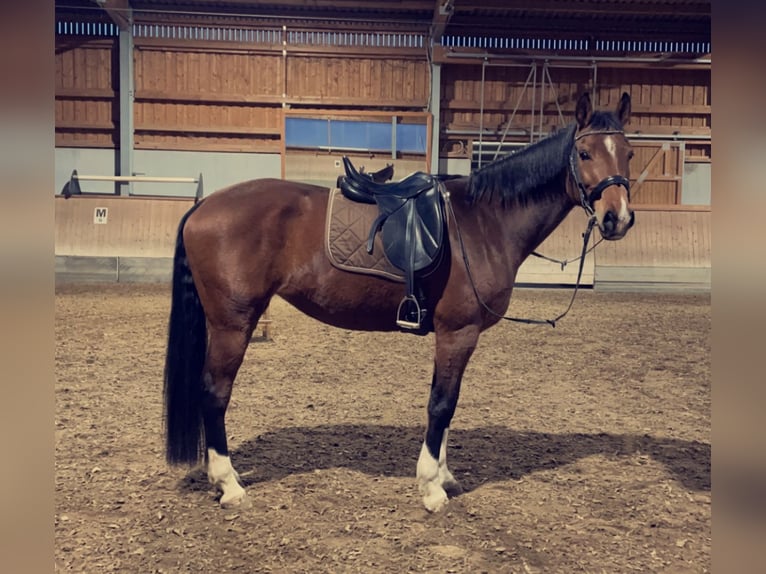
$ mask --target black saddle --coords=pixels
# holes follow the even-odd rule
[[[346,175],[339,178],[338,184],[344,196],[353,201],[378,205],[379,214],[369,232],[366,249],[372,254],[375,236],[380,230],[384,252],[390,262],[404,273],[406,282],[406,293],[397,312],[397,325],[405,329],[422,330],[427,313],[424,307],[425,296],[420,286],[415,284],[415,278],[426,274],[440,260],[444,236],[445,222],[440,180],[434,176],[421,172],[414,173],[399,182],[391,183],[378,183],[359,173],[348,158],[344,156],[343,161]]]

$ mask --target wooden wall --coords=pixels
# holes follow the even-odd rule
[[[60,256],[114,257],[136,257],[161,258],[172,257],[175,245],[177,228],[182,215],[193,205],[194,199],[96,196],[76,196],[70,199],[55,197],[55,255]],[[103,224],[93,223],[96,208],[107,208],[107,222]]]
[[[121,263],[110,261],[99,263],[99,259],[131,258],[135,280],[149,268],[163,281],[169,276],[169,259],[173,253],[178,222],[194,201],[190,199],[145,198],[99,196],[76,196],[71,199],[55,198],[55,254],[58,259],[75,261],[61,268],[63,272],[73,274],[88,271],[92,278],[112,280]],[[581,284],[604,288],[676,288],[709,289],[711,278],[711,213],[709,208],[678,207],[637,208],[635,225],[623,239],[612,242],[602,241],[586,259]],[[570,260],[580,256],[586,219],[581,209],[575,209],[537,251],[554,259]],[[517,284],[574,285],[579,263],[574,260],[562,270],[559,264],[531,257],[524,262],[517,276]],[[94,224],[94,210],[108,208],[107,224]],[[593,231],[592,244],[598,239],[598,231]],[[162,269],[149,265],[155,259]]]
[[[281,45],[254,49],[252,44],[215,44],[136,38],[134,53],[135,94],[134,117],[136,149],[199,150],[209,151],[281,152],[283,136],[283,108],[354,109],[423,110],[427,107],[430,90],[430,69],[423,49],[402,49],[384,54],[344,53],[343,49],[319,53],[291,48],[283,54]],[[56,146],[118,147],[118,47],[116,41],[89,40],[81,43],[59,42],[56,55]]]
[[[271,54],[253,54],[206,50],[185,50],[161,46],[137,44],[135,51],[135,148],[140,149],[168,149],[183,150],[279,152],[279,139],[282,129],[281,99],[283,70],[281,57]]]
[[[423,109],[427,106],[430,90],[429,70],[424,51],[418,59],[366,57],[287,56],[287,101],[292,104],[300,104],[340,106],[351,108],[367,108],[372,107],[402,109]]]
[[[605,242],[599,246],[596,258],[595,284],[602,289],[647,288],[651,289],[668,288],[690,290],[707,290],[711,288],[712,274],[711,245],[712,233],[711,225],[712,214],[709,208],[701,207],[671,206],[664,209],[645,208],[636,212],[636,224],[626,237],[617,242]]]
[[[629,92],[632,100],[632,118],[628,128],[629,133],[668,135],[675,134],[710,136],[710,68],[677,69],[672,67],[651,67],[599,65],[593,90],[594,71],[590,66],[547,67],[549,76],[543,76],[543,66],[536,63],[537,73],[530,79],[533,64],[520,61],[514,65],[497,63],[484,68],[483,109],[482,115],[482,64],[444,64],[442,72],[442,127],[449,130],[477,130],[483,122],[484,129],[495,130],[500,136],[507,125],[515,108],[516,112],[510,125],[511,130],[540,130],[540,112],[542,99],[542,130],[545,134],[554,126],[560,126],[559,109],[564,114],[565,124],[572,120],[577,99],[583,91],[590,91],[598,108],[616,108],[622,93]],[[529,140],[528,133],[515,140]]]
[[[284,159],[284,118],[286,109],[342,113],[360,111],[423,112],[428,110],[430,90],[430,67],[425,48],[381,48],[283,45],[275,34],[269,43],[218,42],[135,37],[135,147],[139,149],[282,153]],[[643,65],[626,62],[598,62],[595,67],[586,61],[534,63],[521,57],[491,60],[485,68],[482,88],[482,60],[456,61],[435,50],[435,61],[442,61],[440,101],[440,155],[470,159],[481,127],[484,131],[483,141],[500,141],[509,127],[505,141],[528,142],[550,132],[556,126],[571,120],[576,99],[585,89],[591,91],[598,107],[615,107],[623,90],[631,94],[633,113],[628,132],[637,151],[633,166],[634,179],[649,165],[646,179],[634,200],[635,204],[670,205],[679,203],[684,161],[710,162],[711,106],[710,65]],[[118,146],[118,45],[114,39],[58,37],[56,49],[56,145],[106,148]],[[678,140],[657,158],[657,150],[672,136]]]
[[[612,242],[603,242],[598,249],[598,265],[603,266],[659,267],[711,267],[712,225],[711,211],[710,207],[671,206],[663,208],[636,208],[636,223],[623,240]]]
[[[328,114],[415,113],[430,117],[431,62],[441,64],[439,149],[431,152],[454,158],[471,158],[480,128],[484,141],[500,141],[507,127],[506,141],[527,143],[572,120],[576,98],[587,89],[598,107],[615,107],[623,90],[631,94],[633,115],[627,131],[637,152],[632,165],[633,202],[638,208],[636,226],[623,241],[602,243],[586,261],[584,284],[658,283],[710,285],[710,210],[679,207],[684,162],[711,162],[711,65],[669,62],[650,65],[626,61],[552,60],[530,59],[534,54],[494,54],[483,68],[479,52],[462,59],[439,45],[428,54],[423,31],[369,28],[416,42],[382,46],[321,44],[310,41],[289,41],[282,27],[233,19],[214,22],[188,15],[164,23],[206,34],[206,40],[137,33],[134,39],[134,120],[136,149],[280,153],[284,175],[291,178],[327,182],[335,178],[337,153],[325,155],[284,147],[285,118],[289,113]],[[170,199],[81,196],[67,201],[56,197],[55,251],[61,257],[122,257],[165,259],[171,256],[178,222],[192,202],[188,199]],[[57,35],[55,58],[56,146],[112,149],[119,146],[119,50],[117,38]],[[543,254],[568,260],[579,255],[584,216],[576,209],[541,247]],[[562,270],[557,264],[530,258],[519,272],[518,282],[572,284],[578,270],[574,263]],[[355,161],[372,171],[394,161],[397,178],[430,165],[429,158],[415,157],[359,157]],[[93,223],[95,207],[106,207],[109,212],[107,225]],[[228,41],[207,36],[235,32]],[[334,33],[337,26],[329,25],[316,33]],[[314,34],[306,27],[297,34]]]
[[[553,233],[542,243],[536,251],[544,256],[561,261],[568,261],[578,258],[582,251],[583,241],[582,237],[587,225],[587,217],[584,211],[578,208],[572,211]],[[568,263],[562,268],[561,264],[549,261],[538,257],[530,256],[524,262],[519,269],[516,280],[517,284],[572,285],[576,283],[579,267],[579,260]],[[593,285],[595,276],[595,258],[593,254],[588,254],[583,265],[583,269],[580,284],[588,286]],[[591,236],[590,247],[595,243],[598,232],[594,231]]]
[[[592,285],[600,289],[681,289],[708,290],[711,286],[711,243],[712,239],[711,210],[707,207],[670,206],[653,208],[638,206],[636,210],[636,223],[623,239],[616,241],[601,241],[586,258],[581,285]],[[557,259],[571,259],[579,256],[582,246],[581,237],[586,225],[585,215],[579,209],[574,211],[537,250],[541,254]],[[579,262],[570,263],[562,270],[558,264],[531,257],[524,262],[517,275],[517,283],[574,285]],[[595,230],[590,243],[595,243],[600,236]]]
[[[231,145],[233,140],[248,148],[264,145],[280,133],[282,105],[360,108],[426,109],[429,100],[430,74],[425,52],[410,49],[384,57],[354,53],[344,55],[342,49],[320,54],[297,51],[254,50],[252,46],[238,45],[196,47],[190,42],[151,39],[135,40],[136,131],[142,135],[136,146],[159,142],[178,147],[182,138],[202,146]],[[583,90],[593,90],[594,71],[589,65],[547,66],[551,82],[543,89],[544,67],[537,63],[536,89],[524,88],[532,67],[520,61],[512,65],[489,64],[485,69],[483,112],[482,120],[482,64],[443,64],[441,96],[442,127],[449,130],[486,128],[501,132],[518,106],[511,128],[526,129],[540,127],[540,98],[544,99],[542,131],[559,124],[558,109],[570,120],[576,98]],[[594,99],[599,106],[615,107],[623,90],[632,94],[633,118],[628,131],[652,134],[710,135],[710,67],[681,68],[598,64]],[[79,42],[58,41],[56,56],[56,114],[58,142],[89,140],[95,145],[114,145],[114,139],[103,137],[116,128],[117,40],[91,39]],[[705,155],[708,145],[690,145],[686,153]],[[177,140],[169,140],[157,133],[176,134]]]
[[[583,64],[551,65],[547,68],[541,63],[520,61],[491,62],[483,70],[483,91],[481,63],[443,63],[440,138],[442,155],[459,158],[471,158],[481,130],[482,145],[494,142],[510,142],[529,143],[572,121],[576,101],[582,92],[589,91],[598,109],[615,109],[623,92],[631,94],[632,114],[626,132],[637,153],[631,165],[633,182],[642,175],[641,191],[632,199],[636,205],[672,205],[680,203],[684,161],[710,162],[711,111],[710,100],[710,69],[702,67],[641,67],[634,65],[596,64],[597,69]]]
[[[631,163],[631,202],[633,206],[650,205],[675,205],[680,203],[681,199],[684,164],[685,147],[675,142],[643,140],[636,139],[631,142],[635,155]]]
[[[118,131],[119,109],[117,94],[119,82],[119,70],[117,44],[116,40],[97,39],[81,43],[62,41],[57,43],[55,62],[55,108],[56,146],[77,147],[116,147],[119,139]]]

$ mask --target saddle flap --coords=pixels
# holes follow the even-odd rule
[[[384,250],[390,262],[400,270],[418,272],[428,268],[438,258],[442,245],[444,228],[442,203],[438,188],[434,187],[411,200],[399,200],[399,204],[394,207],[392,199],[376,197],[380,203],[389,204],[386,208],[393,208],[384,221],[381,231]]]

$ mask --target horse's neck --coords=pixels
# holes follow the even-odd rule
[[[524,206],[515,205],[507,209],[496,210],[494,214],[501,222],[507,246],[513,245],[519,251],[520,257],[524,258],[537,248],[562,222],[573,208],[574,204],[568,195],[562,189],[561,193],[550,196],[545,200],[536,202],[531,200]],[[550,185],[560,186],[565,182],[555,182]]]
[[[466,209],[464,217],[481,219],[480,228],[484,230],[485,238],[489,240],[490,250],[494,246],[511,260],[523,259],[540,245],[562,222],[575,205],[563,188],[566,184],[566,173],[562,173],[561,177],[550,183],[554,187],[562,187],[561,193],[547,195],[548,199],[541,201],[530,201],[525,205],[515,205],[508,207],[502,207],[497,199],[487,204],[476,204]],[[463,197],[467,190],[467,181],[458,180],[447,186],[456,199]]]
[[[517,227],[522,232],[518,235],[528,238],[525,248],[525,255],[536,249],[559,226],[574,207],[570,199],[562,194],[561,199],[541,204],[527,205],[526,214],[521,213],[510,215],[513,220],[512,225]]]

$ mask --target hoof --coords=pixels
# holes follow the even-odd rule
[[[243,493],[226,498],[222,496],[219,502],[222,509],[248,509],[252,507],[252,502],[245,492],[241,492]]]
[[[423,502],[426,509],[430,512],[435,513],[440,511],[448,504],[448,497],[446,492],[442,489],[434,489],[434,491],[423,497]]]

